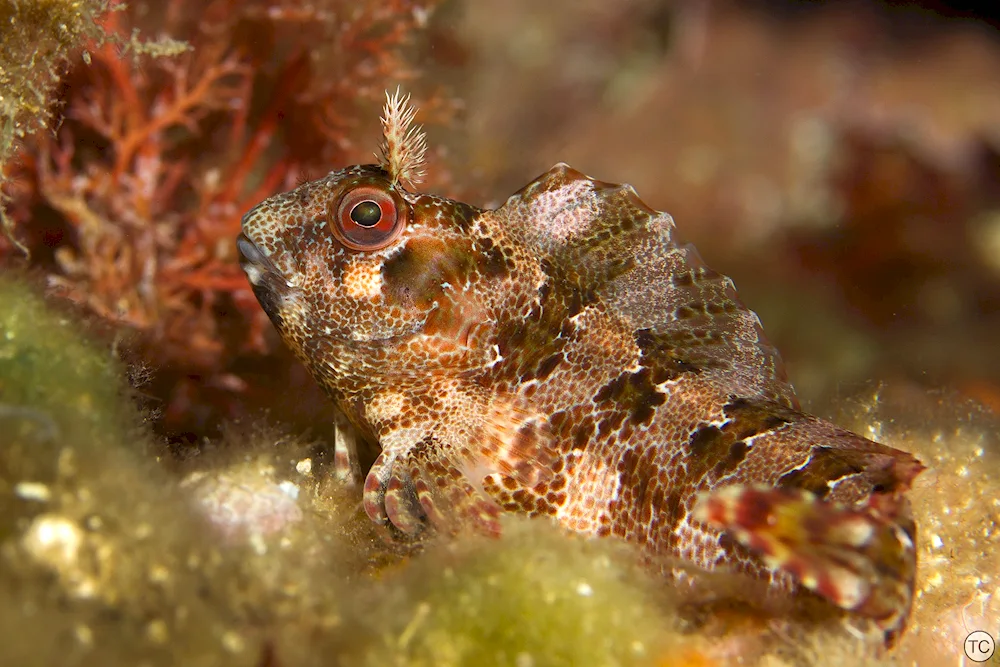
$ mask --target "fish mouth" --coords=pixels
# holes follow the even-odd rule
[[[292,287],[270,259],[251,239],[241,232],[237,238],[236,244],[239,257],[240,266],[246,275],[256,297],[267,314],[276,325],[281,324],[280,308],[283,298],[291,292]]]

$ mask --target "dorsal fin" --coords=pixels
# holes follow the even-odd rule
[[[646,355],[665,355],[671,363],[680,363],[699,369],[716,369],[736,380],[738,388],[793,406],[797,403],[777,352],[764,336],[758,317],[739,300],[732,280],[706,266],[692,245],[679,245],[674,238],[675,225],[671,215],[654,210],[640,200],[632,186],[602,182],[560,163],[516,193],[496,212],[504,218],[508,232],[536,251],[555,283],[564,282],[578,289],[586,301],[600,301],[630,325]]]

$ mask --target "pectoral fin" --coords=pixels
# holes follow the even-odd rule
[[[723,529],[734,539],[758,555],[768,567],[789,573],[805,588],[850,612],[874,620],[884,632],[887,643],[892,643],[903,629],[912,604],[916,564],[915,528],[902,495],[874,493],[866,504],[856,507],[821,499],[804,490],[732,486],[702,496],[695,510],[695,518]]]

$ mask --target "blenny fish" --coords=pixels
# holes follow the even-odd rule
[[[256,296],[284,340],[359,433],[380,450],[364,481],[363,502],[370,519],[407,535],[471,525],[494,533],[502,511],[549,516],[574,532],[620,538],[639,545],[651,563],[676,561],[707,570],[727,568],[794,595],[816,595],[870,625],[890,644],[902,631],[911,607],[916,564],[915,528],[904,493],[923,466],[914,457],[802,412],[777,352],[764,336],[758,317],[739,300],[732,280],[706,266],[694,247],[677,242],[673,218],[644,204],[631,186],[598,181],[559,163],[491,211],[417,191],[425,145],[423,134],[412,124],[414,109],[398,92],[387,101],[379,163],[347,167],[267,199],[245,214],[237,244],[241,263]]]

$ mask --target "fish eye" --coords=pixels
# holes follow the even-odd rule
[[[381,208],[375,201],[367,200],[357,204],[351,209],[350,216],[351,220],[363,227],[368,228],[373,227],[378,224],[382,217]]]
[[[381,249],[397,238],[405,226],[407,212],[391,193],[373,186],[359,186],[344,193],[340,198],[333,201],[329,209],[328,224],[335,237],[347,248],[360,251]]]

